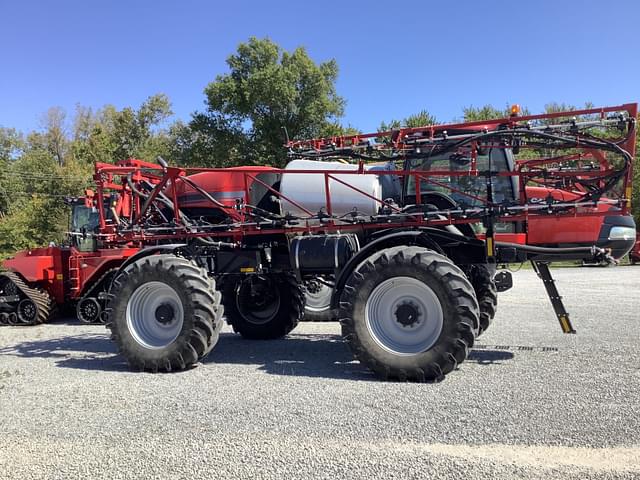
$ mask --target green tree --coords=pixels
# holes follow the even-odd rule
[[[79,106],[69,124],[64,110],[57,108],[50,109],[44,116],[41,129],[23,136],[14,130],[0,128],[0,255],[10,254],[16,250],[63,240],[68,226],[68,208],[64,204],[64,197],[82,195],[85,188],[92,185],[93,164],[97,161],[110,162],[129,157],[135,157],[151,160],[158,154],[166,155],[170,150],[170,136],[161,126],[171,113],[169,99],[163,95],[155,95],[146,100],[138,109],[127,107],[119,110],[112,106],[106,106],[94,113],[91,109]]]
[[[46,112],[41,121],[44,131],[41,135],[40,144],[49,151],[59,165],[64,165],[68,148],[68,141],[66,123],[66,112],[60,107],[52,107]]]
[[[0,165],[5,166],[10,161],[18,156],[24,147],[24,141],[22,136],[19,132],[12,128],[8,128],[0,127]]]
[[[12,162],[21,155],[25,145],[22,135],[14,129],[8,128],[0,127],[0,218],[6,213],[11,200],[7,190],[8,178],[6,174]]]
[[[19,250],[47,244],[52,241],[57,241],[61,240],[66,218],[62,206],[51,198],[36,195],[28,198],[22,198],[10,207],[9,214],[0,220],[0,255],[5,256]]]
[[[240,44],[236,53],[226,59],[230,72],[219,76],[205,88],[207,110],[194,114],[188,128],[180,124],[174,132],[178,146],[176,155],[182,163],[204,165],[224,165],[244,163],[284,165],[287,151],[283,148],[287,134],[292,139],[317,137],[335,134],[345,101],[334,90],[339,68],[334,60],[316,64],[301,46],[292,52],[285,51],[269,39],[252,38],[246,43]]]
[[[407,127],[411,128],[431,125],[435,125],[437,122],[436,118],[426,110],[422,110],[416,114],[411,115],[401,120],[392,120],[388,123],[382,122],[377,131],[387,131]]]
[[[166,95],[158,94],[148,98],[137,110],[131,107],[126,107],[120,110],[111,105],[106,106],[94,113],[89,108],[77,107],[73,130],[73,138],[71,142],[71,152],[75,159],[90,164],[97,162],[111,162],[133,157],[150,160],[159,155],[167,155],[170,151],[170,138],[167,132],[160,127],[172,114],[170,101]]]

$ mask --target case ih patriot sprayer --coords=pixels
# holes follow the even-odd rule
[[[345,339],[356,358],[383,378],[423,381],[441,379],[465,359],[477,336],[488,327],[496,308],[496,291],[510,288],[511,277],[496,266],[531,261],[544,282],[564,333],[574,332],[549,272],[548,263],[558,260],[611,260],[624,256],[634,244],[635,226],[629,212],[637,104],[523,117],[517,116],[496,120],[425,127],[287,143],[292,160],[285,168],[185,169],[136,161],[96,165],[96,192],[76,209],[94,211],[96,227],[76,223],[75,246],[25,252],[6,262],[0,301],[6,319],[28,323],[44,320],[50,304],[73,300],[95,307],[86,311],[104,319],[121,351],[132,367],[152,371],[184,370],[206,356],[217,343],[223,312],[235,331],[248,338],[279,338],[289,333],[303,316],[306,290],[314,285],[330,293],[328,308],[337,312]]]

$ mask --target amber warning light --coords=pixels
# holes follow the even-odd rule
[[[520,112],[520,105],[518,104],[513,104],[511,107],[510,112],[511,110],[511,116],[518,116]]]

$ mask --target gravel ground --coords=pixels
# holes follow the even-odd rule
[[[638,327],[640,300],[640,267],[558,269],[554,272],[578,334],[563,336],[540,282],[530,270],[515,274],[515,288],[500,295],[500,309],[492,328],[480,339],[470,358],[440,384],[426,385],[379,382],[353,360],[340,338],[338,324],[303,324],[285,341],[245,342],[227,330],[205,364],[184,373],[154,375],[129,372],[109,340],[104,327],[62,323],[22,328],[0,327],[0,478],[427,478],[522,478],[541,479],[640,478],[640,364]]]

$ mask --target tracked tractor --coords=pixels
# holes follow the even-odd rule
[[[69,197],[64,200],[71,209],[70,228],[66,244],[35,248],[18,252],[3,262],[4,271],[0,273],[0,324],[19,325],[34,325],[44,323],[62,309],[67,315],[72,311],[82,323],[102,323],[107,292],[114,274],[122,263],[139,250],[132,242],[124,241],[104,245],[100,235],[99,213],[92,190],[88,190],[85,197]],[[115,193],[103,195],[100,209],[103,213],[105,225],[112,225],[118,215],[129,215],[130,198]],[[126,160],[121,165],[157,168],[157,165],[137,160]]]

